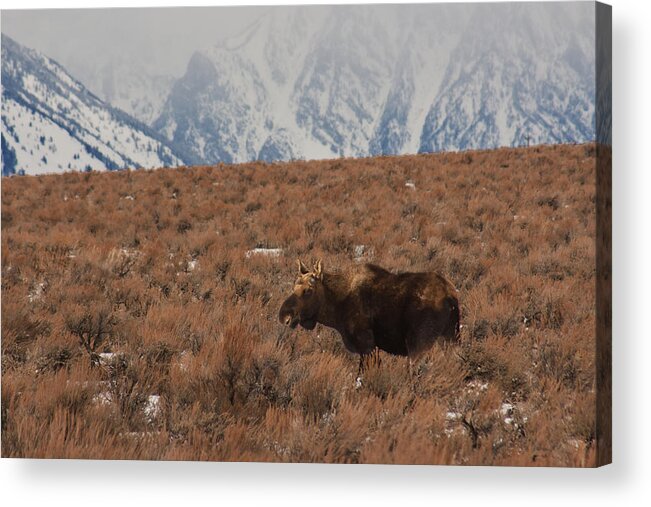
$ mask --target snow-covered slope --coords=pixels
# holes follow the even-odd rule
[[[173,76],[160,73],[143,62],[126,55],[119,60],[109,62],[97,69],[85,70],[83,79],[76,74],[88,89],[94,93],[105,102],[127,113],[145,124],[150,125],[160,116],[162,109],[175,81]]]
[[[584,28],[589,25],[582,19],[582,30],[567,13],[563,4],[509,4],[509,9],[495,9],[490,5],[478,5],[464,34],[451,54],[445,77],[422,129],[420,151],[424,152],[546,143],[580,142],[594,139],[594,100],[595,95],[594,56],[594,32]]]
[[[207,53],[195,53],[192,57],[185,75],[175,84],[159,118],[153,126],[183,150],[184,157],[194,163],[219,161],[232,162],[256,159],[259,148],[264,141],[260,136],[267,120],[267,92],[258,73],[252,64],[237,53],[221,48],[215,48]]]
[[[420,134],[427,114],[436,97],[448,66],[451,51],[459,42],[468,20],[467,7],[456,5],[441,4],[434,10],[429,5],[420,5],[412,6],[408,16],[399,21],[405,35],[397,62],[393,69],[391,85],[370,143],[370,154],[384,154],[416,153],[420,146]]]
[[[176,82],[160,116],[153,126],[189,160],[197,163],[234,162],[258,159],[320,158],[519,145],[528,143],[577,142],[594,140],[594,10],[592,4],[504,4],[487,5],[357,6],[272,8],[238,36],[194,54],[183,77]]]
[[[160,117],[152,126],[164,135],[191,161],[206,163],[219,161],[234,162],[258,159],[269,160],[292,158],[325,158],[368,155],[370,142],[392,81],[392,74],[398,54],[395,44],[396,34],[387,33],[387,23],[371,9],[353,6],[337,8],[311,6],[271,9],[237,36],[194,54],[183,77],[175,84]]]
[[[332,10],[306,57],[303,68],[295,84],[293,98],[298,125],[335,154],[346,156],[363,156],[369,154],[369,142],[390,86],[392,70],[397,56],[393,38],[375,10],[357,7]]]
[[[298,74],[302,69],[320,18],[316,14],[324,9],[316,7],[308,8],[273,8],[268,14],[256,20],[239,35],[225,40],[211,48],[195,52],[189,63],[185,74],[174,85],[160,116],[152,125],[180,149],[185,158],[196,163],[224,162],[238,162],[258,159],[271,160],[279,156],[294,158],[303,156],[306,151],[318,157],[333,157],[333,152],[298,126],[292,96]]]
[[[175,166],[183,163],[164,139],[144,125],[126,114],[105,104],[76,81],[56,62],[34,51],[22,46],[3,34],[2,39],[2,135],[3,175],[24,171],[28,174],[74,170]]]

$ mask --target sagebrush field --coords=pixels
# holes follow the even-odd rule
[[[94,173],[2,179],[2,457],[311,462],[595,466],[595,418],[595,145],[588,144],[395,157]],[[319,325],[313,332],[284,328],[277,320],[278,307],[291,290],[299,257],[307,263],[322,258],[325,271],[353,270],[360,262],[373,262],[393,271],[440,271],[458,287],[461,306],[461,345],[450,347],[437,346],[410,367],[407,358],[384,355],[365,372],[361,387],[355,384],[358,358],[346,351],[338,333]]]

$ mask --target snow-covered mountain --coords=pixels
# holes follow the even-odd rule
[[[393,69],[390,88],[382,109],[382,113],[375,126],[375,130],[370,142],[370,153],[374,155],[383,154],[416,153],[420,146],[420,135],[426,116],[435,100],[450,59],[451,52],[459,43],[464,33],[468,18],[466,6],[440,4],[433,16],[431,6],[423,5],[413,7],[398,24],[403,27],[404,38],[397,61]]]
[[[325,158],[368,155],[370,142],[392,81],[392,74],[398,54],[395,44],[396,34],[387,32],[387,25],[374,9],[355,7],[310,7],[272,8],[236,37],[230,38],[211,48],[198,51],[194,54],[183,77],[176,82],[160,118],[152,125],[182,151],[185,158],[195,162],[266,160],[297,158]]]
[[[318,7],[308,8],[273,8],[269,14],[258,19],[244,30],[239,36],[227,39],[212,47],[194,53],[183,76],[175,83],[159,118],[152,126],[180,149],[185,159],[197,163],[250,161],[258,159],[271,160],[280,156],[284,159],[303,157],[305,151],[314,154],[314,158],[334,157],[334,153],[327,147],[315,140],[311,133],[299,127],[296,111],[292,97],[299,74],[303,71],[308,51],[321,23],[319,13],[324,11]]]
[[[73,170],[176,166],[184,162],[161,136],[123,112],[104,103],[73,78],[56,62],[34,51],[22,46],[3,34],[2,41],[2,175],[23,171],[28,174]]]
[[[516,4],[507,4],[509,9],[496,9],[489,5],[477,5],[466,31],[452,52],[443,83],[422,127],[420,152],[519,145],[586,141],[594,139],[595,51],[593,30],[579,30],[573,19],[565,13],[563,4]]]
[[[580,142],[594,139],[594,4],[503,4],[484,5],[360,6],[273,8],[247,28],[241,35],[194,54],[183,77],[178,80],[153,127],[172,142],[188,161],[200,163],[391,154],[560,142]]]
[[[147,125],[151,125],[159,116],[175,81],[173,76],[157,72],[144,62],[125,54],[121,59],[107,62],[98,69],[87,69],[79,73],[73,74],[80,79],[85,86],[105,102],[127,113]]]
[[[113,107],[108,107],[52,60],[25,49],[3,36],[2,68],[3,90],[2,154],[11,167],[30,167],[31,171],[94,167],[98,161],[106,167],[145,166],[267,160],[312,159],[410,153],[546,143],[581,142],[595,140],[595,4],[590,2],[548,3],[521,3],[272,7],[263,12],[239,34],[193,53],[182,76],[175,80],[157,70],[155,59],[143,64],[143,54],[158,54],[155,46],[95,63],[87,55],[73,64],[84,76],[84,80]],[[147,127],[116,109],[125,110],[151,127]]]

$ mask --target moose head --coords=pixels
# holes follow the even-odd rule
[[[311,331],[316,325],[321,304],[323,300],[323,273],[321,260],[317,261],[311,270],[305,266],[300,259],[297,262],[299,273],[295,281],[292,294],[285,300],[280,309],[279,314],[279,321],[283,324],[290,326],[293,330],[299,323],[304,328]]]

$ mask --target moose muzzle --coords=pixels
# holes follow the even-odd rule
[[[300,319],[298,313],[296,309],[295,301],[291,300],[296,296],[292,295],[284,302],[279,311],[279,320],[281,324],[287,325],[294,329],[299,323]]]

